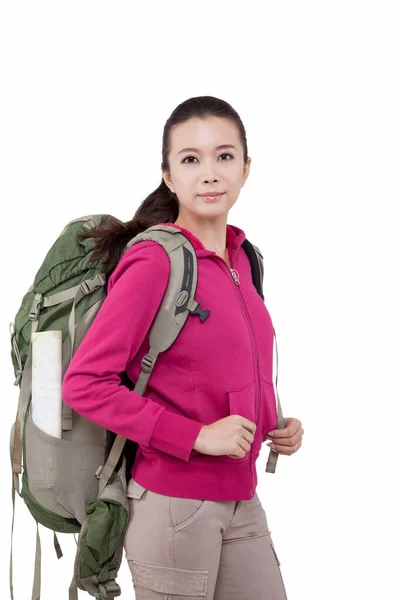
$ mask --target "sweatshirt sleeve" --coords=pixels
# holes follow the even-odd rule
[[[97,424],[126,438],[167,453],[188,462],[195,442],[203,424],[176,413],[121,384],[119,374],[126,370],[126,366],[133,359],[143,342],[157,314],[168,285],[170,269],[170,260],[162,247],[154,241],[139,243],[124,254],[110,278],[108,284],[108,293],[98,311],[93,322],[77,348],[66,370],[62,384],[62,397],[64,402],[78,413]]]

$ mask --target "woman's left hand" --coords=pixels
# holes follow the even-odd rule
[[[301,421],[295,418],[284,418],[285,428],[270,430],[264,438],[264,442],[267,438],[273,441],[267,444],[271,449],[280,454],[292,455],[302,446],[302,437],[304,433],[304,429],[302,427]]]

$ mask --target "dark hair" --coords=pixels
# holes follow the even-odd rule
[[[91,255],[92,260],[102,263],[104,272],[107,278],[116,267],[127,243],[134,237],[149,227],[161,223],[174,223],[178,217],[179,211],[179,204],[176,194],[172,193],[162,178],[159,186],[142,201],[131,220],[125,223],[113,217],[109,217],[97,227],[78,235],[79,239],[96,238],[96,243]],[[245,165],[248,159],[246,132],[241,119],[238,114],[229,103],[213,96],[199,96],[188,99],[177,106],[165,123],[162,141],[162,160],[161,167],[166,173],[170,170],[168,158],[170,150],[170,134],[171,128],[190,119],[195,117],[204,119],[210,116],[214,116],[229,119],[235,123],[238,129],[243,148]]]

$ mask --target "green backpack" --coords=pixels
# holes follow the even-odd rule
[[[58,559],[63,555],[55,532],[79,534],[73,577],[69,590],[69,600],[77,600],[77,587],[100,600],[121,595],[116,579],[123,552],[123,540],[129,518],[129,505],[126,493],[132,458],[138,446],[136,442],[115,435],[80,415],[62,402],[62,438],[51,436],[36,425],[32,418],[31,398],[32,392],[32,334],[44,331],[61,331],[62,378],[74,353],[94,320],[107,292],[107,282],[100,265],[92,260],[91,254],[96,242],[93,238],[78,240],[77,234],[96,227],[113,216],[105,214],[84,216],[69,222],[48,252],[10,327],[11,339],[11,356],[16,379],[14,384],[20,387],[17,415],[10,435],[10,451],[12,470],[13,531],[14,523],[15,491],[22,497],[37,524],[35,567],[32,600],[40,600],[41,553],[39,533],[39,523],[54,532],[54,544]],[[142,358],[142,371],[134,386],[125,373],[120,373],[121,383],[143,395],[159,353],[167,350],[173,343],[190,315],[198,316],[203,322],[209,314],[194,300],[197,284],[197,257],[192,244],[182,231],[172,225],[153,225],[130,240],[122,254],[133,245],[151,239],[161,244],[170,258],[171,268],[169,283],[150,333],[150,351]],[[263,299],[263,258],[258,248],[245,239],[243,245],[250,261],[254,285]],[[278,454],[271,449],[266,467],[267,472],[274,473]],[[278,396],[278,428],[285,427]],[[10,593],[13,600],[11,541],[10,574]]]

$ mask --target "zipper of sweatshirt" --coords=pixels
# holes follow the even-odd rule
[[[252,344],[254,349],[256,369],[257,392],[256,401],[256,425],[258,420],[259,414],[260,393],[259,374],[259,361],[255,335],[254,331],[246,305],[240,288],[240,283],[239,274],[236,269],[233,268],[238,249],[236,249],[233,254],[232,259],[232,268],[228,267],[227,263],[223,258],[215,255],[223,261],[226,268],[229,272],[234,283],[236,290],[244,311],[252,339]],[[252,451],[252,447],[251,445],[249,462],[251,477],[252,475],[252,465],[251,461]],[[252,489],[251,491],[252,497],[255,490]]]

